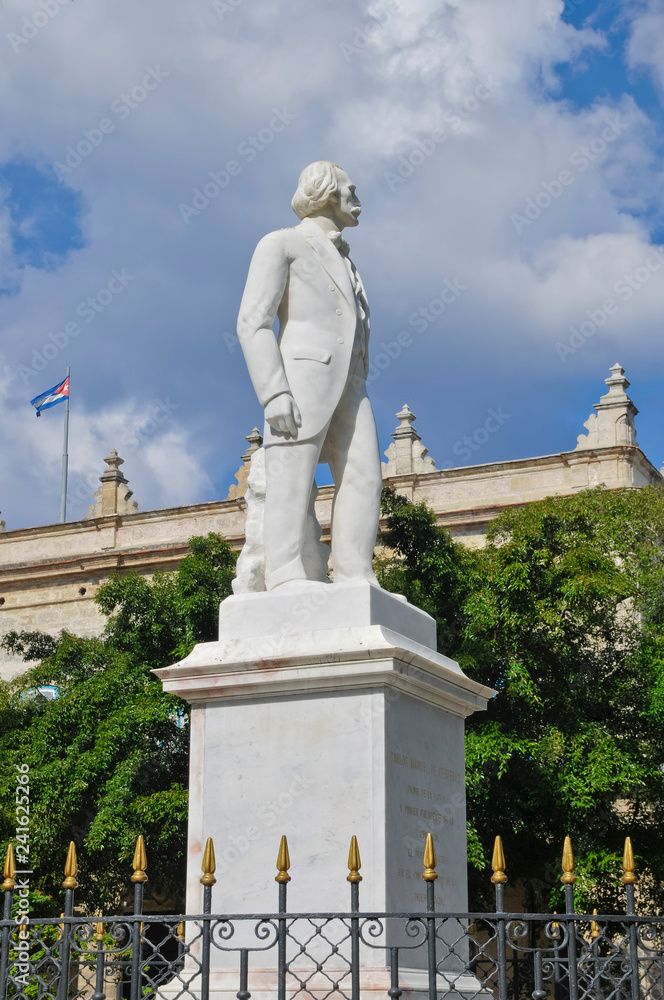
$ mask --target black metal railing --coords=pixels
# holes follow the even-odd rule
[[[473,1000],[664,1000],[664,918],[635,914],[633,861],[626,847],[623,875],[627,910],[622,916],[574,913],[574,877],[571,847],[567,841],[562,863],[567,912],[559,914],[504,913],[505,861],[498,841],[493,862],[496,909],[494,913],[436,913],[434,895],[436,860],[430,835],[423,855],[427,908],[417,913],[363,912],[360,907],[360,856],[354,837],[349,857],[349,911],[332,913],[289,913],[288,908],[289,859],[287,843],[283,837],[278,859],[276,911],[262,914],[214,914],[212,904],[215,865],[212,843],[208,840],[203,863],[202,913],[184,916],[142,912],[147,860],[141,837],[134,856],[134,913],[118,916],[75,916],[76,859],[71,847],[65,871],[65,909],[61,917],[39,918],[11,915],[15,892],[10,853],[5,868],[4,920],[0,921],[0,999],[63,1000],[206,1000],[222,992],[247,1000],[254,994],[274,994],[275,999],[358,1000],[369,991],[397,1000],[407,991],[433,1000],[448,995]]]

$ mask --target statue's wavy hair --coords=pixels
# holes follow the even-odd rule
[[[330,199],[338,193],[339,189],[338,173],[342,168],[330,161],[323,160],[314,162],[306,167],[300,175],[297,188],[291,204],[294,212],[301,220],[316,212],[323,209]]]

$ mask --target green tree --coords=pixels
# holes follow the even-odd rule
[[[219,602],[230,593],[236,557],[218,534],[190,540],[190,552],[175,573],[157,573],[151,582],[131,573],[115,576],[101,586],[94,600],[108,619],[102,638],[81,638],[64,631],[57,639],[40,633],[8,633],[1,645],[36,665],[0,690],[0,755],[4,765],[0,779],[2,840],[15,839],[15,787],[20,765],[29,765],[31,888],[53,898],[52,912],[59,912],[64,862],[69,839],[75,839],[81,873],[77,898],[92,910],[101,905],[108,912],[119,905],[128,888],[135,839],[142,832],[149,850],[149,888],[154,896],[169,897],[177,907],[183,903],[185,862],[189,731],[187,703],[167,694],[151,671],[187,654],[196,642],[216,638]]]
[[[490,527],[485,550],[461,553],[428,510],[393,494],[383,495],[388,517],[387,541],[396,556],[378,569],[385,586],[404,581],[409,598],[437,617],[442,650],[457,659],[468,675],[498,691],[486,713],[478,713],[467,721],[466,753],[471,883],[475,904],[488,903],[486,870],[495,833],[502,835],[512,878],[522,883],[528,906],[546,906],[558,876],[560,851],[565,834],[572,835],[580,878],[578,899],[587,906],[618,907],[619,876],[624,836],[633,836],[644,888],[653,903],[662,904],[664,787],[664,491],[655,487],[638,490],[593,490],[505,511]],[[438,595],[447,589],[459,603],[456,608]]]
[[[393,553],[376,559],[375,569],[382,586],[391,591],[405,595],[409,602],[421,608],[437,621],[438,649],[447,655],[454,655],[464,623],[463,604],[467,595],[473,556],[461,545],[454,542],[448,532],[438,528],[434,514],[423,504],[414,505],[388,487],[382,491],[381,503],[383,512],[388,515],[388,531],[384,539]]]

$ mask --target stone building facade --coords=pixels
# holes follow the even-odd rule
[[[226,499],[160,510],[139,512],[120,467],[122,460],[114,450],[105,461],[108,466],[85,520],[8,531],[0,521],[0,636],[11,630],[42,630],[56,634],[62,627],[81,635],[99,634],[105,621],[92,600],[100,584],[115,572],[133,570],[148,577],[158,570],[174,570],[187,552],[188,538],[217,531],[238,551],[244,540],[246,481],[252,456],[261,445],[260,433],[254,427],[233,486]],[[574,449],[559,454],[438,470],[414,427],[415,415],[404,405],[383,465],[383,482],[415,502],[425,501],[455,538],[470,547],[482,546],[489,523],[507,506],[520,505],[554,495],[568,495],[599,484],[612,488],[663,484],[664,478],[637,446],[634,420],[638,411],[627,394],[629,384],[620,365],[614,365],[606,382],[608,389],[585,424],[588,434],[581,434]],[[317,517],[323,527],[323,540],[328,540],[333,486],[321,487],[316,504]],[[21,661],[0,652],[0,676],[7,678],[24,668]]]

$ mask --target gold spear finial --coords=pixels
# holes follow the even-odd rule
[[[217,881],[214,875],[216,868],[216,863],[213,840],[210,836],[207,840],[204,852],[202,867],[203,876],[200,879],[200,883],[205,886],[213,886]]]
[[[495,838],[491,865],[492,865],[493,874],[491,878],[492,883],[497,884],[505,884],[508,880],[504,870],[506,865],[501,836],[496,836]]]
[[[14,879],[16,874],[14,852],[13,846],[10,842],[7,847],[3,870],[4,881],[1,888],[4,892],[15,889],[15,883]]]
[[[566,836],[564,843],[562,862],[562,866],[563,874],[560,880],[565,884],[573,884],[576,880],[574,873],[574,860],[570,836]]]
[[[94,927],[95,925],[95,941],[103,941],[104,935],[104,926],[103,921],[96,921]],[[97,916],[102,916],[101,912],[97,912]]]
[[[596,939],[600,936],[600,931],[599,926],[594,919],[591,923],[591,938]],[[598,912],[596,907],[593,910],[593,915],[596,916]]]
[[[435,881],[438,877],[435,870],[437,863],[432,834],[428,832],[427,836],[423,859],[424,871],[421,878],[426,881]]]
[[[550,923],[551,936],[555,938],[560,936],[560,924],[555,920]],[[553,915],[557,917],[557,911],[553,911]]]
[[[632,847],[631,838],[627,837],[625,841],[623,860],[623,873],[621,880],[624,885],[634,885],[636,881],[634,857]]]
[[[346,879],[351,883],[358,883],[363,880],[359,872],[361,865],[361,861],[358,843],[355,834],[351,839],[348,858],[349,874]]]
[[[132,866],[134,870],[131,880],[133,882],[146,882],[148,877],[145,872],[147,865],[147,858],[143,835],[139,835],[136,842],[135,849],[132,861]]]
[[[77,865],[76,850],[74,842],[70,841],[64,870],[65,876],[62,887],[66,889],[76,889],[78,884],[76,879],[77,871]]]
[[[281,884],[286,884],[292,880],[288,872],[291,864],[290,859],[286,835],[282,835],[276,864],[278,871],[275,881]]]
[[[176,930],[176,934],[178,938],[181,942],[185,942],[185,925],[184,921],[180,921],[177,926]]]

